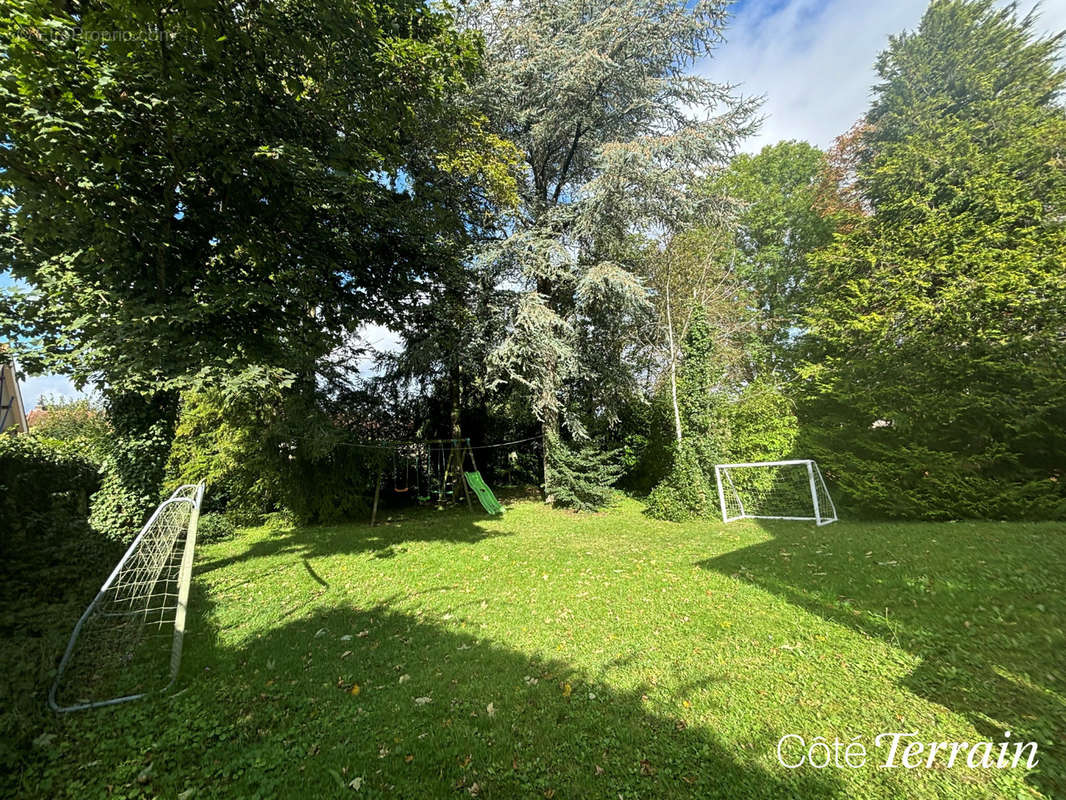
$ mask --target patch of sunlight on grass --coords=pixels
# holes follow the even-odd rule
[[[1064,538],[1053,526],[837,524],[821,528],[801,523],[664,523],[645,517],[641,503],[625,497],[603,514],[579,515],[520,501],[498,519],[460,509],[397,514],[375,528],[356,524],[291,530],[255,529],[198,551],[182,693],[95,716],[71,717],[61,729],[61,758],[23,777],[29,796],[83,796],[116,786],[163,796],[194,790],[198,796],[292,796],[359,793],[419,797],[562,797],[895,798],[1050,796],[1063,789],[1063,762],[1052,743],[1066,727],[1063,710]],[[775,759],[776,742],[785,733],[867,740],[884,731],[920,731],[924,741],[1001,741],[1000,725],[1042,744],[1038,770],[786,770]]]

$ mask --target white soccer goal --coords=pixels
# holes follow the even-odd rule
[[[60,663],[47,701],[54,711],[73,711],[135,700],[153,691],[169,689],[177,677],[181,656],[198,518],[204,490],[202,484],[181,486],[156,509],[77,622]]]
[[[787,460],[785,461],[720,464],[715,467],[717,485],[723,521],[728,522],[747,518],[815,521],[818,526],[837,521],[837,513],[817,463],[812,460]]]

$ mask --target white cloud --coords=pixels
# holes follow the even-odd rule
[[[77,390],[69,378],[59,375],[42,375],[30,377],[20,383],[23,402],[27,412],[37,407],[43,395],[58,396],[69,398],[88,396],[88,393]]]
[[[715,81],[736,83],[745,95],[765,95],[763,127],[759,134],[746,142],[743,149],[753,152],[782,139],[801,139],[826,148],[836,136],[847,131],[868,107],[871,87],[877,82],[873,64],[891,35],[916,28],[928,4],[927,0],[895,0],[886,3],[863,0],[787,0],[775,4],[751,0],[741,4],[726,32],[727,41],[700,70]],[[1041,5],[1038,27],[1044,33],[1066,29],[1066,3],[1059,0]],[[1032,7],[1023,2],[1022,9]]]

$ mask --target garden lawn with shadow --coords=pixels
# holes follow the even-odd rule
[[[676,798],[989,798],[1066,797],[1066,597],[1066,531],[1061,524],[945,523],[932,524],[664,523],[647,518],[637,500],[625,499],[601,515],[576,515],[527,501],[512,503],[501,519],[461,510],[417,510],[375,527],[352,525],[284,530],[258,528],[198,549],[185,657],[176,693],[106,709],[44,718],[35,744],[2,787],[23,797],[125,797]],[[866,741],[885,731],[918,731],[923,741],[1002,741],[1004,732],[1040,745],[1036,769],[902,768],[783,768],[776,759],[777,742],[784,734]]]

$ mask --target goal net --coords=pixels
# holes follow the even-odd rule
[[[763,519],[808,520],[822,526],[837,520],[837,513],[817,463],[812,460],[790,460],[784,461],[725,464],[716,465],[715,472],[723,522],[747,518]]]
[[[75,625],[49,694],[49,704],[55,711],[72,711],[135,700],[154,690],[166,690],[175,681],[180,664],[197,523],[205,485],[183,485],[156,509]]]

